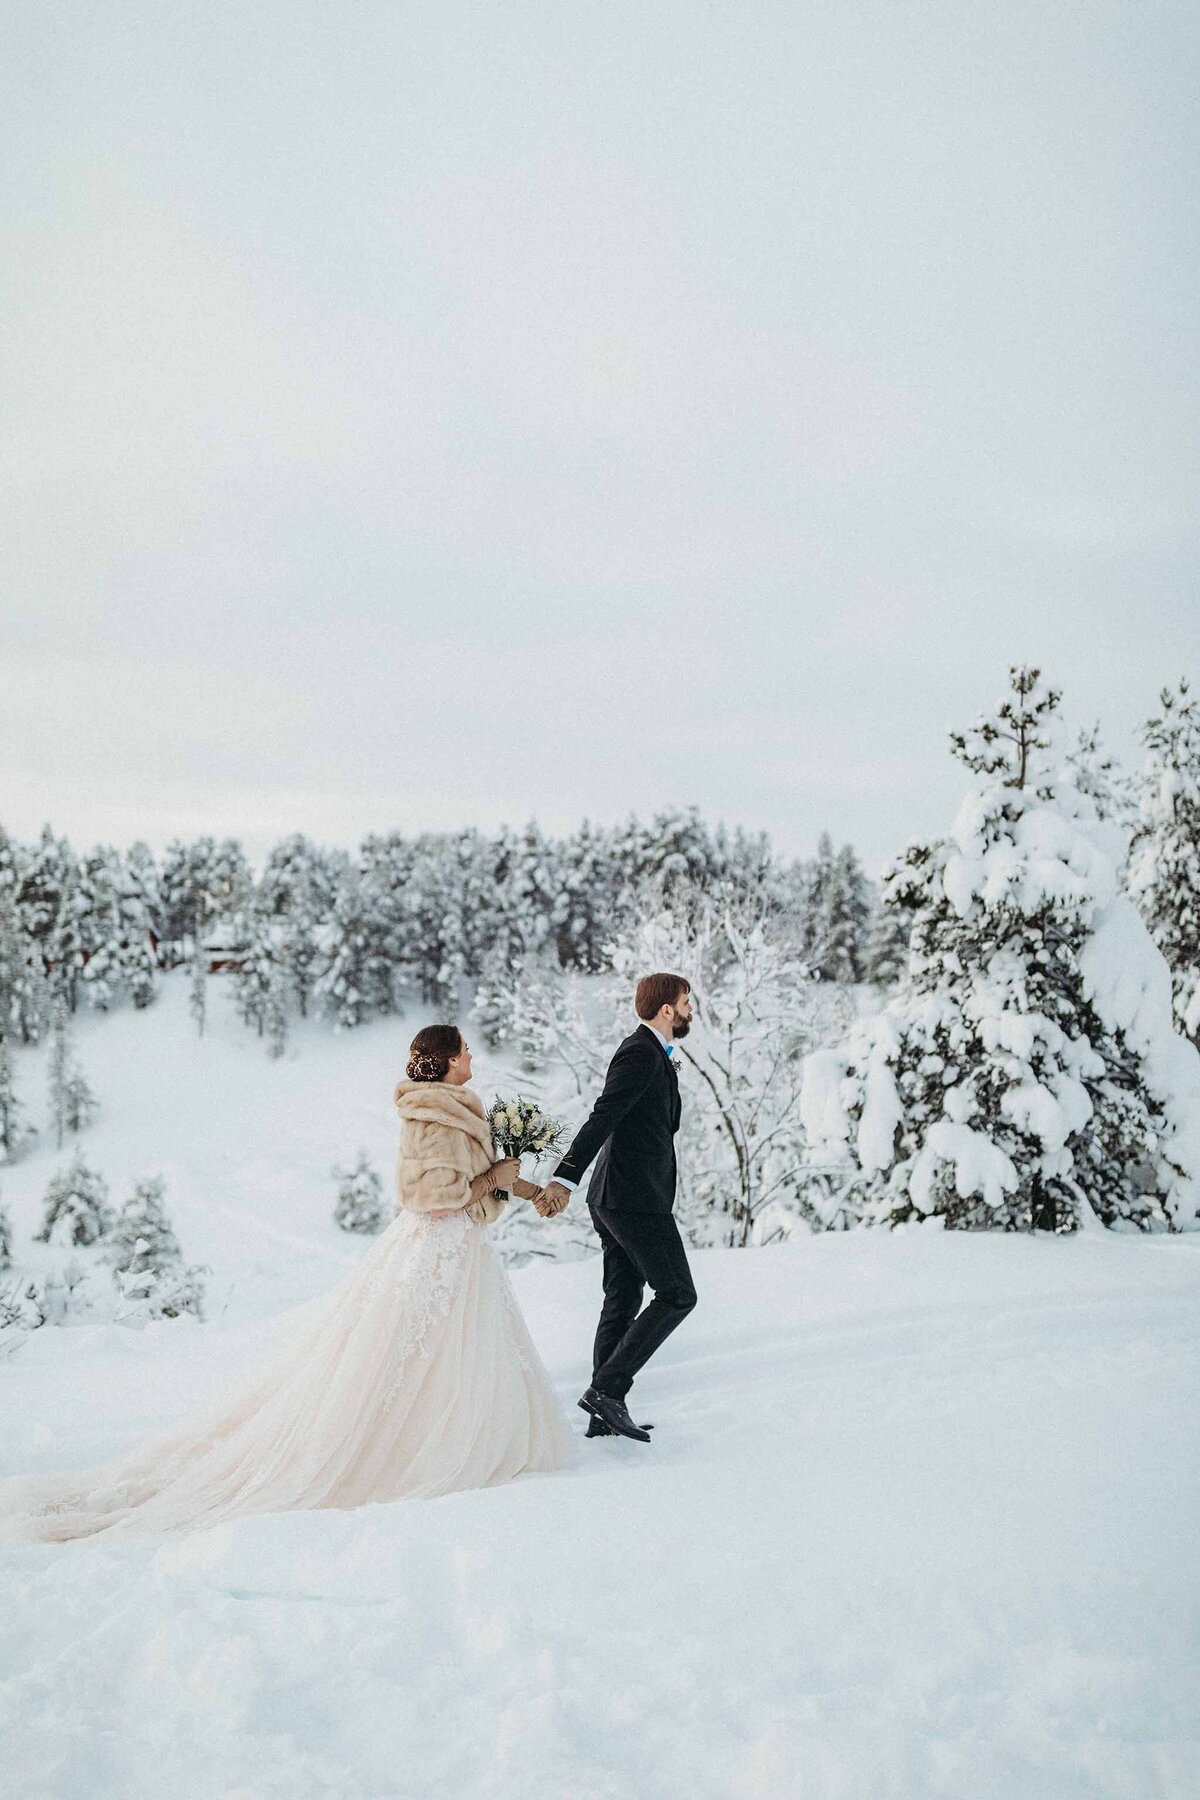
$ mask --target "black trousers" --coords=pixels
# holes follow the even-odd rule
[[[672,1214],[606,1209],[591,1203],[589,1210],[602,1244],[604,1301],[596,1335],[593,1359],[593,1385],[601,1392],[624,1399],[638,1371],[697,1303],[682,1236]],[[652,1288],[654,1299],[641,1311],[645,1286]]]

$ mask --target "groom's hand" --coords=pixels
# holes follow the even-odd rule
[[[552,1180],[542,1191],[537,1207],[543,1217],[551,1217],[565,1209],[570,1199],[570,1191],[560,1183]]]

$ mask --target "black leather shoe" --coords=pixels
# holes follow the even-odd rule
[[[601,1437],[619,1434],[595,1416],[591,1416],[586,1434],[587,1438]],[[653,1425],[645,1422],[640,1428],[648,1432],[654,1429]]]
[[[619,1435],[644,1442],[650,1443],[650,1434],[635,1424],[631,1418],[623,1401],[615,1396],[604,1394],[590,1386],[578,1403],[581,1408]]]

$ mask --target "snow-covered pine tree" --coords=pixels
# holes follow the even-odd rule
[[[1060,695],[1045,688],[1036,669],[1015,668],[1011,693],[968,733],[952,733],[952,747],[976,778],[947,839],[910,846],[888,878],[895,899],[916,909],[907,983],[880,1015],[858,1022],[841,1048],[808,1058],[803,1097],[804,1120],[815,1157],[840,1153],[850,1162],[866,1221],[892,1224],[934,1217],[955,1228],[1073,1229],[1093,1217],[1126,1229],[1195,1226],[1200,1195],[1200,1054],[1172,1031],[1167,970],[1131,903],[1118,890],[1121,833],[1097,820],[1094,805],[1053,773],[1046,754]]]
[[[332,912],[336,880],[334,861],[298,832],[280,841],[268,855],[256,897],[256,908],[272,921],[271,932],[275,961],[282,973],[288,993],[303,1017],[307,1016],[309,1001],[318,982],[326,955],[325,926]],[[344,857],[336,865],[338,874],[345,863]]]
[[[447,842],[446,863],[446,881],[450,889],[448,910],[453,923],[449,936],[454,954],[443,963],[445,979],[453,985],[456,998],[462,983],[472,984],[478,977],[488,944],[481,924],[487,898],[488,866],[484,842],[479,831],[468,829],[454,834]]]
[[[818,971],[823,979],[852,984],[862,980],[867,926],[871,911],[870,888],[852,846],[847,844],[833,857],[827,880],[824,884],[816,926],[819,949]]]
[[[514,961],[504,945],[495,945],[485,956],[475,991],[474,1014],[476,1024],[490,1050],[498,1050],[508,1044],[516,1029],[518,1021],[517,996],[523,964],[519,958]]]
[[[251,902],[254,887],[252,873],[240,842],[227,838],[218,843],[209,835],[187,844],[177,840],[168,845],[157,881],[151,920],[158,942],[158,958],[163,967],[174,967],[190,960],[197,937],[206,937],[219,922],[223,936],[236,937],[238,919]]]
[[[723,825],[713,834],[714,868],[713,896],[722,903],[737,906],[744,904],[764,904],[773,914],[780,909],[781,895],[778,882],[778,870],[767,833],[749,833],[739,826],[729,838]]]
[[[611,856],[606,833],[585,818],[578,831],[563,844],[560,860],[562,902],[556,936],[558,957],[563,967],[593,974],[605,968],[604,951],[612,921]]]
[[[1147,752],[1139,816],[1130,850],[1129,883],[1132,896],[1171,972],[1174,1014],[1178,1027],[1194,1042],[1200,1040],[1200,705],[1190,695],[1188,680],[1182,678],[1177,690],[1163,689],[1158,714],[1147,723],[1142,733]]]
[[[50,984],[43,967],[40,953],[26,943],[24,964],[19,969],[16,983],[11,996],[11,1017],[15,1033],[21,1042],[28,1045],[42,1042],[49,1024],[52,998]]]
[[[218,854],[215,840],[210,836],[203,836],[188,844],[176,839],[166,847],[158,883],[159,908],[162,930],[159,957],[164,967],[176,967],[190,960],[196,940],[204,934],[215,910],[210,897],[214,883],[214,865]]]
[[[160,1175],[137,1181],[132,1196],[123,1203],[114,1223],[105,1255],[122,1299],[153,1317],[176,1318],[186,1311],[201,1317],[204,1287],[201,1277],[207,1270],[197,1265],[185,1267],[180,1247],[165,1208],[165,1181]]]
[[[888,890],[885,885],[869,921],[863,955],[863,978],[884,990],[896,987],[905,976],[913,915],[909,909],[890,900]]]
[[[48,1022],[49,994],[41,952],[28,935],[19,902],[23,879],[24,857],[21,849],[0,827],[0,1030],[8,1030],[24,1044],[40,1041]]]
[[[1065,768],[1071,786],[1091,800],[1101,821],[1114,823],[1127,830],[1133,826],[1137,810],[1137,794],[1135,781],[1107,751],[1102,741],[1100,725],[1098,720],[1092,726],[1080,730],[1065,758]]]
[[[21,883],[24,858],[19,844],[9,836],[4,827],[0,825],[0,897],[7,898],[15,908]]]
[[[71,1050],[68,1032],[68,1016],[65,998],[59,993],[53,1001],[51,1011],[51,1039],[48,1070],[49,1104],[51,1124],[55,1134],[56,1148],[61,1150],[67,1127],[66,1122],[69,1078],[71,1071]]]
[[[251,899],[238,922],[238,938],[244,948],[235,980],[235,1005],[243,1023],[254,1026],[260,1038],[265,1038],[271,1057],[281,1056],[286,1046],[288,986],[285,973],[277,959],[275,941],[276,931],[275,922],[255,895]]]
[[[165,1182],[163,1176],[147,1177],[136,1183],[132,1196],[123,1203],[116,1217],[106,1251],[107,1260],[114,1269],[150,1268],[181,1260],[179,1244],[165,1209]]]
[[[70,1165],[52,1176],[45,1195],[43,1225],[35,1240],[46,1243],[56,1238],[74,1245],[91,1244],[106,1236],[113,1226],[114,1216],[108,1202],[108,1189],[101,1176],[89,1167],[78,1151]]]
[[[64,998],[69,1011],[75,1012],[79,1001],[79,989],[86,953],[83,920],[90,904],[79,865],[73,861],[66,873],[58,910],[46,945],[51,995]]]
[[[318,907],[316,890],[310,867],[300,867],[291,892],[280,943],[280,958],[301,1017],[307,1017],[310,998],[319,979],[323,952],[321,937],[322,917]]]
[[[414,943],[413,916],[408,905],[408,889],[415,858],[415,846],[396,831],[385,836],[369,835],[362,843],[360,854],[362,901],[368,936],[368,948],[363,967],[368,1013],[386,1016],[395,1012],[405,989]]]
[[[830,903],[836,879],[836,856],[830,832],[821,831],[815,856],[800,868],[797,894],[798,908],[798,942],[818,970],[827,956]]]
[[[369,1018],[393,1012],[396,1005],[396,954],[390,932],[395,914],[386,854],[360,867],[350,863],[338,881],[329,936],[329,957],[319,982],[322,1003],[339,1030],[349,1030]]]
[[[811,864],[804,859],[795,858],[775,864],[765,885],[765,890],[773,915],[807,961],[812,959],[811,909],[810,904]]]
[[[195,847],[174,839],[166,846],[158,880],[158,901],[161,930],[159,957],[164,968],[174,968],[185,960],[198,927],[200,912],[194,870]]]
[[[234,921],[246,903],[253,888],[253,874],[241,843],[233,838],[225,838],[213,848],[207,863],[203,893],[202,928],[210,928],[219,921]]]
[[[118,853],[109,846],[98,846],[87,854],[80,863],[76,885],[74,914],[79,946],[81,988],[89,1006],[105,1012],[112,1005],[123,978],[124,947],[119,895],[123,880],[123,871]]]
[[[443,1005],[452,1012],[457,1012],[470,961],[470,934],[467,909],[469,903],[465,877],[471,874],[470,849],[458,833],[443,840],[439,866],[439,933],[441,956],[437,976],[439,990],[444,997]]]
[[[646,879],[650,854],[650,835],[639,819],[631,814],[623,823],[614,828],[609,837],[610,885],[610,897],[615,906],[624,896],[635,893]]]
[[[511,929],[519,947],[519,954],[524,960],[538,959],[555,936],[557,926],[566,909],[554,848],[545,838],[536,822],[530,821],[516,842],[508,887]]]
[[[497,835],[486,844],[482,860],[480,931],[483,950],[480,960],[479,984],[487,995],[499,992],[521,965],[525,950],[514,894],[519,854],[518,841],[508,826],[503,826]]]
[[[0,1033],[17,1029],[18,994],[25,962],[25,947],[16,898],[21,875],[17,847],[0,826]]]
[[[93,1122],[99,1109],[97,1100],[77,1060],[73,1058],[69,1070],[65,1090],[63,1114],[66,1130],[73,1134],[77,1134]]]
[[[405,933],[406,955],[405,979],[414,987],[424,1006],[437,1010],[449,1005],[441,974],[447,951],[444,881],[443,840],[433,833],[422,833],[415,842],[412,866],[406,888],[404,902],[408,916]],[[449,946],[452,960],[455,948],[461,950],[461,943]],[[448,929],[453,933],[455,921],[451,918]]]
[[[642,882],[655,884],[667,905],[672,905],[680,894],[711,891],[718,873],[711,834],[694,805],[655,814],[644,836],[644,861],[633,877],[635,887]]]
[[[363,1234],[378,1234],[388,1223],[391,1215],[385,1203],[381,1179],[371,1164],[365,1150],[360,1150],[353,1166],[348,1169],[336,1168],[333,1172],[338,1182],[337,1199],[333,1215],[335,1223],[344,1231]]]
[[[55,1133],[57,1148],[61,1149],[66,1132],[77,1133],[91,1123],[97,1111],[97,1103],[70,1043],[68,1015],[65,998],[60,993],[52,1004],[52,1031],[48,1075],[51,1123]]]
[[[0,1025],[0,1152],[7,1161],[15,1160],[24,1137],[22,1120],[24,1110],[16,1095],[14,1073],[7,1031]]]
[[[117,974],[134,1007],[141,1010],[151,1004],[155,996],[155,975],[157,967],[152,897],[153,863],[146,845],[137,843],[115,870],[119,949]]]
[[[481,871],[474,865],[474,845],[459,835],[423,834],[417,841],[407,889],[407,975],[426,1005],[448,1015],[457,1011],[469,966],[478,958],[476,923],[469,918],[467,884],[478,894]]]
[[[66,888],[75,866],[75,858],[66,839],[56,839],[48,824],[43,829],[39,842],[24,861],[16,897],[22,935],[38,957],[43,975],[49,978],[55,971],[55,929]]]
[[[320,980],[320,993],[323,1006],[338,1030],[353,1029],[369,1016],[371,979],[369,966],[372,953],[371,923],[360,871],[353,865],[342,875],[334,901],[329,960]]]
[[[148,844],[139,839],[130,846],[123,859],[128,886],[137,897],[143,909],[155,946],[162,939],[163,933],[159,870],[156,858]]]
[[[188,1008],[199,1036],[203,1037],[206,1021],[207,1005],[208,954],[202,938],[193,950],[189,982]]]

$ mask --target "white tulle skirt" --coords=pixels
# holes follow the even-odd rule
[[[8,1544],[181,1532],[252,1514],[298,1509],[345,1508],[504,1483],[522,1472],[559,1470],[576,1460],[575,1440],[550,1385],[486,1226],[475,1225],[462,1212],[439,1217],[401,1211],[354,1269],[246,1382],[181,1420],[171,1432],[110,1463],[67,1473],[17,1477],[0,1482],[0,1541]]]

